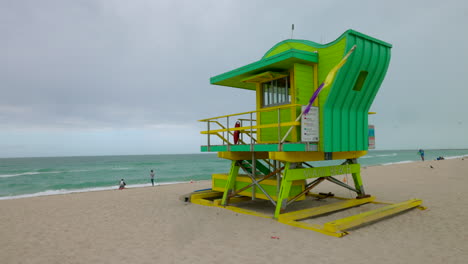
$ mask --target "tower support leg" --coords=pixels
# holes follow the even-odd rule
[[[358,171],[352,173],[353,180],[355,187],[355,188],[358,192],[357,193],[357,198],[363,198],[368,197],[371,195],[366,195],[362,181],[360,174],[360,166],[357,162],[356,159],[349,159],[348,162],[350,164],[356,164],[359,166],[359,170],[356,170]]]
[[[221,203],[221,205],[226,206],[229,201],[229,196],[230,194],[235,192],[235,184],[238,173],[240,168],[239,161],[232,161],[231,166],[230,172],[227,179],[226,185]]]

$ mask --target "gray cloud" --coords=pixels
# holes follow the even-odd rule
[[[464,109],[468,96],[467,81],[468,57],[464,46],[468,39],[465,33],[468,20],[464,13],[468,6],[465,1],[293,1],[287,4],[283,1],[25,1],[0,2],[0,129],[59,129],[144,128],[159,125],[196,125],[196,120],[213,116],[252,110],[256,107],[253,92],[209,85],[209,77],[219,74],[257,60],[272,46],[283,39],[290,38],[290,24],[296,24],[294,37],[320,42],[330,42],[350,27],[393,44],[391,64],[386,78],[372,108],[379,113],[374,120],[378,129],[416,131],[421,128],[428,134],[431,127],[444,126],[468,132],[468,121]],[[394,140],[384,136],[380,146],[387,148],[395,146]],[[426,144],[447,135],[429,133]]]

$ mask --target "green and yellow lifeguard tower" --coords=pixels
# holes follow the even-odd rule
[[[373,141],[373,132],[368,123],[369,109],[382,83],[389,65],[392,45],[354,30],[348,30],[330,44],[319,44],[308,40],[288,39],[273,46],[260,60],[211,78],[211,84],[255,91],[257,110],[199,120],[206,123],[206,130],[201,132],[206,138],[206,145],[201,146],[201,152],[218,152],[218,157],[232,161],[230,171],[225,173],[212,174],[212,189],[192,193],[190,199],[194,203],[212,206],[220,206],[240,212],[267,217],[273,217],[280,222],[336,236],[344,236],[349,228],[415,207],[421,207],[422,201],[415,199],[396,204],[389,204],[374,210],[320,225],[311,225],[300,220],[369,203],[377,203],[374,197],[367,194],[360,176],[360,165],[356,159],[365,155]],[[288,211],[288,205],[311,197],[324,198],[333,194],[311,193],[312,189],[326,180],[356,193],[356,198],[346,199],[340,198],[339,202],[297,211]],[[242,200],[269,200],[273,206],[271,215],[241,208]],[[341,165],[313,167],[310,161],[342,160]],[[336,175],[352,174],[353,186],[338,180]]]

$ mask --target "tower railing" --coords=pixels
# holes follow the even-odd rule
[[[278,106],[260,109],[258,110],[233,114],[220,116],[199,120],[199,122],[206,122],[206,130],[201,132],[201,134],[207,135],[207,147],[218,145],[227,145],[229,150],[229,146],[234,145],[253,145],[257,143],[259,129],[273,128],[277,128],[278,132],[276,143],[280,143],[282,139],[281,130],[282,127],[300,126],[301,123],[292,119],[285,121],[281,117],[281,111],[287,110],[294,111],[302,105],[296,104],[290,104],[288,105]],[[263,123],[259,121],[261,114],[267,113],[269,112],[276,113],[276,122]],[[234,143],[235,134],[238,134],[238,141]],[[218,141],[212,140],[212,136],[216,137]],[[236,122],[239,122],[236,127]]]

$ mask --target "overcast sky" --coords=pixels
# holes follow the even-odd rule
[[[392,57],[387,75],[371,108],[377,115],[371,117],[370,122],[376,125],[376,149],[468,148],[468,1],[264,1],[187,1],[175,0],[167,1],[29,0],[0,0],[0,157],[190,153],[197,153],[206,140],[198,132],[205,128],[199,119],[256,109],[254,92],[209,84],[209,78],[260,59],[274,44],[291,37],[291,24],[295,24],[294,38],[324,43],[331,42],[348,29],[353,29],[393,44]]]

